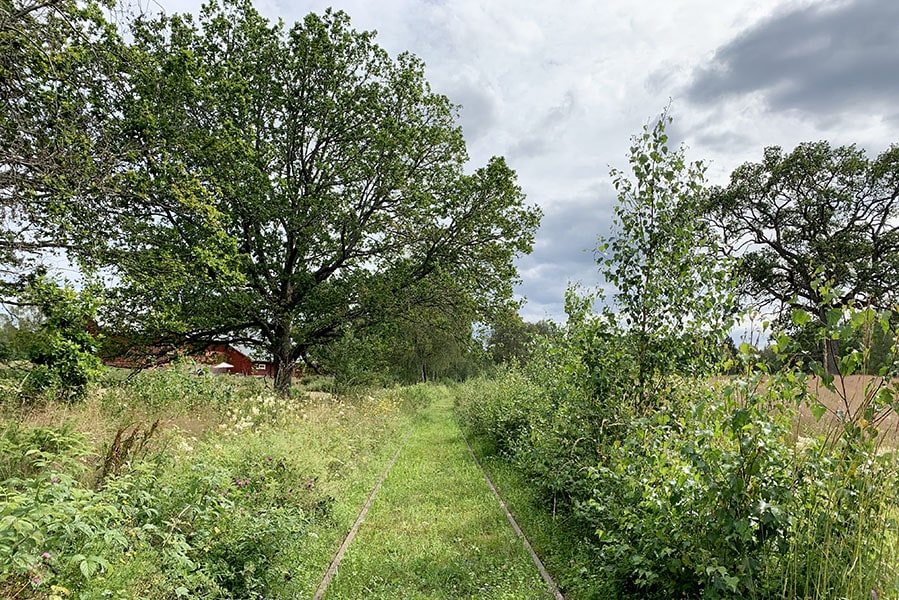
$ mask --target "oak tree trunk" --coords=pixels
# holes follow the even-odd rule
[[[273,344],[274,380],[274,388],[275,392],[282,396],[288,396],[290,393],[293,371],[295,362],[292,356],[292,352],[293,346],[291,336],[291,329],[289,325],[284,325],[276,327],[275,338],[275,343]]]

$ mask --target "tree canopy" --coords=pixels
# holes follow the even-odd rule
[[[34,264],[47,250],[72,248],[76,235],[84,242],[90,232],[96,233],[94,218],[81,201],[89,194],[100,195],[109,182],[118,154],[118,144],[109,138],[102,124],[109,118],[105,101],[116,94],[120,40],[115,28],[107,22],[98,3],[67,0],[1,0],[0,5],[0,218],[4,224],[0,234],[0,285],[6,298],[23,289]]]
[[[762,306],[768,306],[782,314],[786,323],[793,308],[806,311],[822,325],[827,324],[828,312],[854,303],[885,309],[896,301],[899,271],[899,147],[893,147],[872,160],[855,145],[835,147],[824,141],[801,144],[788,154],[778,147],[766,147],[762,162],[744,164],[732,173],[729,185],[712,189],[707,212],[709,220],[723,231],[730,254],[741,256],[742,292]],[[832,347],[825,358],[832,368]]]
[[[406,53],[394,59],[374,43],[374,34],[354,31],[344,12],[313,13],[291,27],[269,23],[245,0],[207,3],[196,22],[189,14],[136,19],[132,24],[127,79],[132,90],[116,99],[116,136],[126,147],[117,175],[119,194],[98,197],[107,243],[83,256],[83,264],[117,284],[114,297],[119,327],[144,331],[157,342],[166,333],[181,341],[229,340],[259,347],[272,355],[276,368],[276,387],[285,391],[294,365],[349,326],[373,322],[411,306],[450,303],[481,315],[508,303],[517,274],[512,258],[530,250],[540,211],[526,204],[513,172],[500,157],[469,174],[463,170],[468,156],[453,104],[428,88],[421,61]]]

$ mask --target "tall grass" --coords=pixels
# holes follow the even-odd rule
[[[248,378],[199,376],[185,369],[176,368],[105,381],[81,404],[8,405],[0,426],[0,556],[0,597],[11,598],[213,598],[310,597],[327,565],[331,552],[418,410],[430,400],[422,390],[380,390],[348,399],[321,393],[309,395],[298,389],[290,399],[276,396],[261,383]]]

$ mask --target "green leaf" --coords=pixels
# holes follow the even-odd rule
[[[843,317],[844,311],[840,308],[834,308],[826,311],[826,321],[828,326],[833,327],[837,325]]]
[[[820,403],[809,404],[809,409],[814,417],[816,421],[820,421],[822,417],[826,414],[827,410],[826,406]]]
[[[85,559],[80,562],[79,567],[82,574],[85,579],[90,579],[94,574],[97,571],[98,565],[97,563],[89,559]]]
[[[804,326],[811,321],[811,315],[807,312],[803,310],[799,309],[794,309],[792,312],[792,322],[796,325],[800,327]]]

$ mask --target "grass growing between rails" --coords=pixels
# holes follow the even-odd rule
[[[583,529],[580,522],[564,509],[556,510],[546,499],[539,488],[503,456],[496,454],[495,449],[483,436],[472,435],[469,440],[477,457],[502,496],[504,501],[567,600],[584,600],[596,598],[615,598],[614,594],[602,595],[605,583],[602,573],[591,568],[592,554],[589,536]]]
[[[391,471],[325,595],[325,600],[388,599],[535,599],[552,597],[519,539],[511,528],[470,456],[452,413],[452,394],[444,387],[438,399],[427,408]]]
[[[0,434],[0,598],[311,598],[336,548],[352,524],[363,501],[429,397],[419,389],[390,390],[350,399],[299,392],[290,400],[278,398],[249,378],[202,378],[172,368],[166,372],[144,373],[129,381],[108,382],[82,403],[25,408],[6,404]]]

